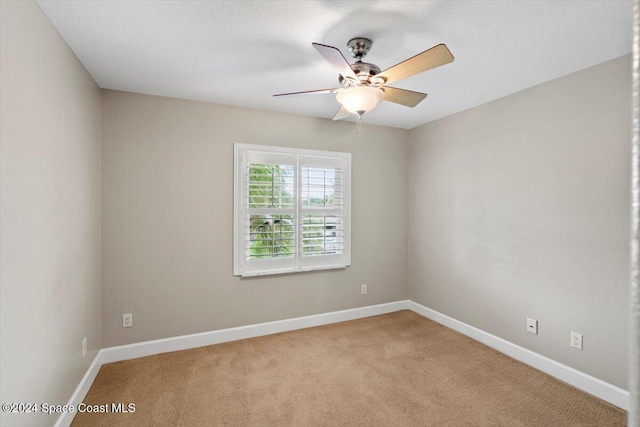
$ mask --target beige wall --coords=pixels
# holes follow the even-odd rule
[[[355,124],[159,97],[105,90],[102,94],[103,190],[103,333],[104,347],[376,304],[405,299],[407,278],[407,204],[408,134],[403,130],[364,125],[359,139]],[[232,276],[233,192],[233,142],[352,152],[353,156],[352,266],[347,269],[244,279]],[[121,314],[133,313],[134,327],[122,329]],[[367,296],[359,294],[362,283],[369,284]]]
[[[0,199],[1,363],[1,401],[65,404],[101,347],[100,230],[100,90],[34,2],[1,1],[0,6],[0,135],[1,142]],[[15,426],[53,425],[57,417],[38,414],[11,415],[2,413],[0,424]],[[83,336],[88,338],[89,353],[82,359],[81,344]]]
[[[629,230],[631,57],[625,56],[412,130],[409,206],[409,299],[618,386],[627,387],[627,357]],[[571,330],[584,334],[584,351],[568,347]],[[539,320],[539,336],[526,333],[526,316]]]

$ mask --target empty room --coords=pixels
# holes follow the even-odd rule
[[[0,0],[0,376],[3,427],[80,426],[627,426],[640,427],[639,333],[640,151],[638,2],[633,0],[558,1],[274,1]]]

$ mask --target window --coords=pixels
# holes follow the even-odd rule
[[[234,275],[251,276],[336,268],[343,268],[350,265],[350,180],[351,154],[242,144],[235,144],[234,215]]]

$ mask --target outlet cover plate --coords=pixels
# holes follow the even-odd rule
[[[583,348],[583,335],[579,333],[571,331],[570,344],[570,346],[580,350],[584,349]]]
[[[529,318],[527,318],[527,332],[537,335],[538,333],[538,324],[537,320]]]
[[[131,327],[133,326],[132,313],[122,314],[122,327],[124,328]]]

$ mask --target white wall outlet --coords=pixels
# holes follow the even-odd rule
[[[361,287],[361,294],[367,294],[368,290],[367,288],[367,284],[362,284]]]
[[[85,336],[82,341],[82,356],[85,357],[87,352],[87,339]]]
[[[133,325],[132,313],[122,314],[122,326],[123,328],[132,327]]]
[[[538,333],[538,321],[534,319],[528,318],[527,319],[527,332],[537,335]]]
[[[579,333],[571,331],[571,335],[570,342],[570,346],[578,349],[581,350],[583,349],[583,335]]]

